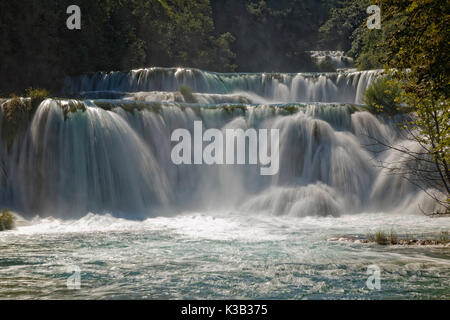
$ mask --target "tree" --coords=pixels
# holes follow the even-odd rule
[[[352,57],[357,58],[363,45],[362,39],[365,29],[363,24],[367,16],[366,9],[370,4],[370,0],[348,0],[344,1],[341,1],[337,6],[330,9],[329,18],[320,28],[321,37],[320,42],[321,47],[325,49],[333,49],[345,51]]]
[[[450,112],[449,101],[450,70],[449,49],[450,29],[448,25],[450,18],[450,5],[449,1],[431,0],[380,0],[384,21],[397,21],[397,29],[380,44],[385,53],[383,60],[390,75],[404,91],[403,101],[412,108],[411,119],[405,123],[403,127],[406,137],[420,147],[416,149],[405,146],[397,147],[387,146],[396,150],[406,156],[401,164],[389,164],[388,166],[393,173],[400,175],[424,190],[445,209],[440,213],[450,213]]]
[[[329,6],[337,0],[212,0],[213,16],[217,31],[221,33],[229,32],[236,39],[231,48],[236,54],[236,63],[240,72],[286,72],[315,71],[315,64],[308,51],[316,49],[320,25],[327,19]]]
[[[212,10],[209,0],[190,1],[186,0],[142,0],[135,12],[140,22],[139,37],[144,40],[147,57],[147,65],[171,67],[177,66],[194,67],[213,71],[232,72],[236,67],[233,62],[235,56],[230,47],[235,38],[228,33],[216,34],[212,17]]]

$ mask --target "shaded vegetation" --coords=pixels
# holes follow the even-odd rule
[[[49,92],[45,89],[33,88],[31,87],[26,90],[26,96],[30,98],[31,100],[31,105],[33,109],[35,111],[40,104],[40,103],[46,99],[50,96]]]
[[[330,7],[336,4],[338,0],[212,0],[213,17],[216,28],[219,33],[230,32],[236,40],[232,43],[231,47],[236,56],[237,71],[248,72],[285,72],[316,71],[314,62],[307,51],[315,49],[319,38],[319,28],[326,21]]]
[[[22,95],[27,87],[45,87],[54,93],[59,92],[66,76],[103,70],[125,70],[147,66],[189,66],[219,71],[233,71],[235,67],[233,63],[234,54],[230,49],[230,44],[234,41],[234,37],[227,33],[220,34],[215,31],[212,16],[211,6],[209,0],[190,1],[186,0],[111,0],[107,1],[93,0],[81,0],[76,3],[82,10],[81,30],[68,30],[66,26],[67,15],[65,9],[74,2],[67,0],[48,0],[44,1],[24,0],[22,1],[0,1],[0,92],[6,93],[15,92]]]
[[[2,106],[3,117],[3,121],[1,129],[2,130],[1,135],[3,140],[7,143],[7,147],[10,148],[17,137],[22,136],[26,131],[28,127],[29,123],[33,116],[34,108],[32,104],[30,99],[26,99],[22,98],[14,97],[5,102]]]
[[[183,85],[181,87],[180,85],[179,91],[183,97],[185,102],[188,103],[197,103],[197,99],[194,97],[192,88],[188,87],[190,86]]]
[[[317,64],[318,71],[321,72],[335,72],[336,70],[336,68],[329,57],[326,58],[326,59],[321,62]]]
[[[5,209],[3,209],[1,214],[0,217],[0,231],[10,230],[14,228],[14,217],[9,210]]]
[[[259,71],[276,72],[316,71],[317,67],[307,51],[315,49],[319,38],[319,27],[327,20],[329,8],[337,4],[338,0],[130,0],[80,0],[76,3],[82,10],[81,30],[68,30],[66,26],[66,8],[74,3],[69,0],[48,0],[44,1],[25,0],[21,1],[0,1],[0,92],[7,97],[11,91],[23,96],[27,87],[44,87],[54,94],[59,92],[66,76],[99,71],[126,70],[150,66],[171,67],[191,67],[220,72],[254,72]]]

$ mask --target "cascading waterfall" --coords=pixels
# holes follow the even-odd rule
[[[296,216],[319,215],[337,215],[368,211],[409,210],[420,201],[423,207],[430,206],[421,192],[403,181],[394,181],[374,165],[377,159],[396,155],[374,153],[365,146],[369,143],[367,136],[394,143],[398,141],[397,130],[390,120],[375,116],[358,106],[365,89],[380,71],[323,74],[219,74],[190,69],[172,69],[153,68],[121,73],[101,73],[66,80],[66,92],[81,95],[86,101],[48,99],[41,103],[23,135],[18,135],[11,146],[2,138],[0,153],[0,204],[28,214],[69,216],[82,215],[88,212],[109,212],[116,215],[134,218],[172,214],[185,210],[226,210],[252,213]],[[195,120],[202,121],[204,127],[225,130],[231,128],[280,129],[280,170],[276,176],[260,176],[259,165],[174,165],[171,160],[171,134],[175,129],[184,128],[192,132]],[[191,86],[197,103],[189,104],[178,90],[181,85]],[[4,125],[0,111],[0,130]]]
[[[346,69],[353,68],[354,66],[354,59],[350,57],[346,56],[345,56],[343,51],[311,51],[310,53],[312,58],[314,58],[319,64],[327,60],[329,60],[335,68],[340,69]]]
[[[192,88],[194,92],[201,94],[229,94],[242,95],[250,100],[257,99],[254,103],[261,103],[261,99],[268,103],[317,102],[334,102],[358,104],[363,104],[363,93],[370,83],[381,71],[377,70],[329,73],[318,74],[314,73],[280,74],[276,73],[232,74],[224,74],[201,71],[196,69],[187,69],[149,68],[123,72],[101,72],[90,75],[84,75],[66,79],[64,91],[69,94],[83,93],[89,98],[124,98],[131,92],[174,92],[184,85]],[[164,100],[175,99],[169,93]]]

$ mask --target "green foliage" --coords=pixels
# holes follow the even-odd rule
[[[324,25],[320,28],[321,36],[320,44],[323,48],[344,50],[348,56],[355,58],[355,64],[359,70],[366,70],[379,69],[383,68],[382,59],[384,55],[384,51],[380,44],[384,40],[390,38],[392,33],[396,32],[398,25],[403,23],[402,16],[398,16],[391,20],[382,19],[382,26],[381,30],[373,29],[368,29],[366,24],[368,15],[365,10],[372,4],[378,4],[377,1],[369,0],[349,0],[341,3],[341,5],[331,9],[329,18]]]
[[[327,20],[329,6],[335,4],[337,0],[212,0],[213,16],[217,32],[222,33],[229,32],[236,40],[231,46],[236,55],[237,71],[246,72],[284,72],[313,71],[314,62],[307,52],[315,48],[319,37],[318,30],[321,24]]]
[[[26,90],[26,94],[31,100],[31,104],[33,108],[33,109],[37,109],[37,108],[40,104],[40,103],[49,97],[49,92],[45,89],[33,88],[31,87]]]
[[[234,54],[231,48],[234,38],[230,33],[217,33],[214,28],[210,0],[189,1],[185,0],[110,0],[106,1],[94,0],[80,0],[76,3],[82,10],[81,30],[74,31],[66,29],[66,8],[74,2],[67,0],[50,0],[44,1],[25,0],[21,1],[0,1],[0,92],[22,92],[29,87],[46,87],[52,92],[59,92],[67,75],[71,75],[104,70],[126,70],[148,66],[179,66],[194,67],[216,71],[233,71],[236,67],[233,62]]]
[[[2,212],[2,214],[0,216],[0,231],[10,230],[14,228],[14,217],[7,209],[3,209]]]
[[[400,88],[394,81],[390,80],[385,77],[381,77],[373,82],[366,90],[364,96],[364,102],[372,112],[382,113],[386,113],[391,115],[395,114],[399,112],[401,107],[399,103],[402,93]]]
[[[137,7],[135,12],[140,23],[138,34],[139,38],[143,40],[147,56],[145,64],[169,67],[177,66],[192,67],[217,71],[232,71],[237,67],[233,64],[234,54],[231,50],[231,45],[235,39],[230,33],[216,34],[212,17],[212,10],[209,0],[189,1],[185,0],[157,1],[143,1],[137,1]]]
[[[380,43],[380,47],[384,52],[383,62],[394,80],[397,80],[404,92],[403,99],[413,110],[412,116],[413,120],[407,124],[408,132],[417,132],[410,137],[423,146],[427,155],[433,159],[435,169],[429,174],[421,177],[423,189],[434,188],[443,192],[446,196],[446,201],[434,196],[432,197],[446,208],[445,213],[450,212],[450,96],[450,66],[449,47],[450,29],[447,24],[450,19],[450,6],[448,1],[422,0],[381,0],[381,9],[387,22],[397,21],[396,31]]]
[[[4,103],[2,108],[3,114],[3,123],[1,129],[2,130],[1,135],[3,140],[7,143],[7,147],[10,148],[16,138],[24,133],[27,129],[28,125],[33,113],[33,107],[30,102],[21,98],[15,97],[10,99]]]
[[[197,103],[197,100],[193,94],[193,90],[189,86],[183,85],[181,87],[180,85],[179,91],[182,95],[184,98],[185,102],[190,103]]]
[[[328,57],[321,62],[317,64],[317,68],[319,72],[335,72],[336,70],[336,68],[329,57]]]
[[[348,53],[351,57],[357,58],[361,50],[362,44],[361,36],[364,31],[363,23],[367,17],[366,10],[370,4],[370,0],[348,0],[344,1],[341,1],[338,6],[331,8],[328,20],[320,27],[320,36],[321,34],[320,45],[325,49],[331,49],[342,50]]]

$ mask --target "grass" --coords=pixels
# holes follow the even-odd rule
[[[439,233],[436,237],[431,238],[427,238],[419,239],[408,234],[400,237],[392,228],[391,231],[387,232],[379,230],[374,233],[367,234],[367,239],[366,243],[375,243],[379,245],[413,245],[411,244],[420,245],[446,245],[450,243],[450,237],[448,231],[443,231]]]
[[[2,213],[0,216],[0,231],[10,230],[14,228],[14,217],[10,212],[9,210],[3,208]]]
[[[388,238],[385,232],[383,231],[377,231],[375,235],[375,242],[380,245],[384,245],[388,244]]]
[[[390,244],[397,244],[398,242],[398,237],[396,232],[392,229],[391,230],[389,233],[388,238]]]

